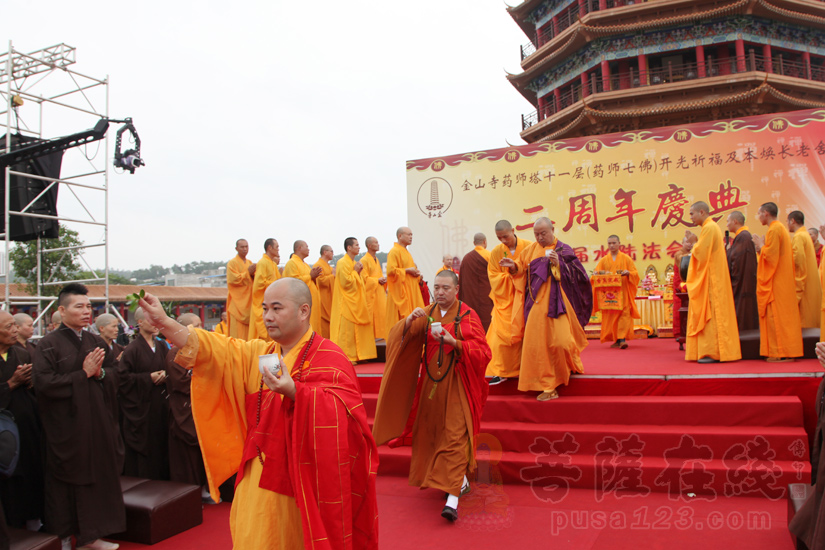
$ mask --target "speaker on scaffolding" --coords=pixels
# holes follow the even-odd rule
[[[53,216],[57,216],[58,184],[54,184],[46,191],[51,182],[23,176],[10,175],[10,199],[9,210],[20,212],[36,198],[38,199],[25,211],[28,213]],[[10,240],[15,241],[30,241],[39,238],[58,238],[59,227],[58,220],[10,215]],[[11,166],[10,170],[50,178],[60,178],[63,151],[59,151]],[[11,150],[44,141],[33,137],[15,134],[11,135]],[[5,187],[5,174],[0,172],[0,208],[0,232],[5,231]],[[0,140],[0,149],[5,146],[5,135]]]

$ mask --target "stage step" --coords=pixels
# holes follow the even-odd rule
[[[637,489],[643,491],[741,496],[784,497],[789,483],[810,483],[808,439],[803,426],[802,403],[794,396],[573,396],[543,403],[531,395],[515,396],[495,395],[489,397],[482,421],[480,459],[489,458],[478,471],[508,483],[529,483],[534,490],[539,486],[588,488],[596,490]],[[404,476],[409,470],[411,447],[379,447],[379,474]],[[364,394],[364,402],[372,422],[377,394]]]

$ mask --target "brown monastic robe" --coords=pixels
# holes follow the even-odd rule
[[[169,397],[169,461],[170,479],[173,481],[203,486],[207,483],[206,475],[191,408],[191,378],[192,370],[180,366],[174,361],[179,348],[173,347],[166,355],[166,369],[167,375],[166,384]]]
[[[123,436],[126,447],[124,475],[159,480],[169,480],[168,451],[168,409],[166,385],[156,385],[152,382],[151,373],[165,370],[168,347],[165,342],[154,339],[155,348],[154,352],[143,336],[139,336],[125,348],[117,369],[120,375],[120,390],[119,394],[123,418]]]
[[[486,259],[480,254],[477,248],[465,255],[461,263],[461,269],[459,277],[459,291],[458,298],[477,312],[483,327],[486,332],[490,326],[493,303],[490,297],[491,287],[487,272],[489,255]]]
[[[737,320],[739,331],[759,329],[759,320],[756,293],[757,257],[751,233],[744,226],[736,235],[727,251],[727,257],[734,299]]]
[[[811,449],[812,489],[807,500],[795,515],[788,526],[791,533],[803,541],[809,550],[825,548],[825,506],[822,506],[825,495],[825,458],[822,453],[825,449],[825,417],[823,417],[823,402],[825,398],[825,379],[820,383],[815,402],[815,406],[818,420]]]
[[[36,347],[33,360],[33,380],[46,443],[45,494],[45,530],[62,538],[76,534],[78,546],[126,529],[125,509],[119,478],[123,462],[123,444],[117,427],[117,377],[112,366],[112,353],[101,337],[84,330],[80,335],[62,324],[58,329],[47,334]],[[83,359],[97,346],[107,351],[103,364],[104,379],[88,378],[82,367]]]
[[[12,478],[0,480],[0,499],[3,503],[8,525],[24,529],[26,520],[43,518],[43,506],[44,478],[42,458],[42,428],[33,389],[23,386],[19,386],[12,390],[8,383],[18,366],[31,363],[30,355],[20,346],[16,344],[9,349],[6,359],[0,358],[0,409],[7,409],[13,414],[20,434],[20,453],[17,467]]]

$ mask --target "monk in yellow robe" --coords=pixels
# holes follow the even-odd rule
[[[348,237],[344,243],[346,254],[336,263],[335,287],[332,310],[331,332],[333,341],[343,349],[349,359],[353,362],[374,359],[377,355],[371,312],[369,310],[365,283],[362,277],[363,265],[354,258],[360,251],[360,245],[355,237]]]
[[[444,254],[442,258],[443,265],[439,268],[436,274],[440,273],[443,271],[447,271],[456,272],[453,265],[453,256],[450,254]]]
[[[278,266],[280,259],[278,241],[269,237],[264,243],[265,253],[258,262],[254,278],[249,335],[248,340],[259,339],[271,341],[263,321],[262,310],[264,293],[271,283],[280,278],[280,272]]]
[[[800,315],[801,327],[806,328],[820,328],[822,292],[813,240],[804,225],[804,214],[798,210],[790,213],[787,219],[789,231],[792,235],[792,250],[796,287],[796,293]]]
[[[304,260],[309,254],[309,247],[305,241],[299,240],[294,242],[293,248],[294,252],[285,265],[282,276],[285,277],[300,279],[306,283],[310,290],[312,298],[312,311],[310,320],[313,330],[321,334],[322,328],[320,297],[315,281],[321,275],[321,268],[317,267],[310,267]]]
[[[778,208],[774,202],[763,203],[758,212],[758,218],[763,225],[768,227],[765,237],[754,235],[754,242],[758,255],[757,280],[757,300],[759,311],[760,337],[760,354],[770,362],[790,361],[803,355],[802,331],[796,295],[792,246],[790,236],[784,225],[777,220]]]
[[[495,385],[519,376],[524,325],[524,297],[523,290],[516,282],[517,270],[515,260],[520,257],[523,251],[531,242],[518,238],[510,222],[506,220],[500,220],[495,227],[495,232],[500,243],[491,251],[488,266],[488,276],[491,288],[490,297],[493,302],[493,306],[490,325],[486,334],[486,339],[492,352],[492,358],[487,368],[486,375],[491,378],[490,385]]]
[[[239,239],[236,243],[236,249],[237,255],[227,263],[226,270],[228,294],[226,305],[228,316],[228,326],[229,336],[246,340],[248,335],[251,310],[252,286],[256,265],[246,258],[249,250],[248,242],[244,239]]]
[[[378,548],[378,523],[375,484],[378,459],[355,373],[339,347],[310,330],[311,293],[305,283],[288,277],[276,281],[265,291],[263,313],[273,343],[261,340],[243,341],[192,328],[188,329],[166,316],[158,299],[149,293],[140,303],[152,324],[161,330],[171,344],[180,348],[175,362],[193,370],[191,389],[192,410],[212,498],[218,500],[218,485],[237,472],[236,491],[229,518],[235,550]],[[259,356],[271,358],[272,365],[260,365]]]
[[[415,308],[424,306],[423,299],[419,285],[420,272],[415,265],[412,256],[407,248],[412,242],[412,230],[407,227],[400,227],[397,231],[397,241],[389,252],[387,260],[387,299],[386,327],[390,328],[400,320],[406,318]]]
[[[368,306],[372,314],[374,335],[375,339],[385,339],[387,335],[386,320],[387,303],[386,288],[387,279],[383,274],[381,265],[376,256],[379,249],[379,243],[375,237],[366,237],[365,244],[368,252],[362,257],[361,262],[364,268],[360,273],[365,282]]]
[[[601,310],[601,325],[600,342],[613,341],[611,348],[627,349],[628,345],[626,341],[634,338],[634,319],[640,319],[641,315],[636,307],[635,300],[640,278],[634,262],[629,256],[620,250],[620,238],[616,235],[610,235],[607,241],[609,254],[601,258],[595,269],[595,275],[618,275],[620,279],[620,296],[612,297],[611,302],[615,302],[619,298],[622,309],[613,309],[600,307],[601,300],[597,296],[598,292],[594,292],[594,313]],[[601,306],[607,305],[602,302]]]
[[[217,334],[228,336],[227,315],[226,311],[221,312],[221,321],[215,326],[214,331]]]
[[[320,256],[312,268],[320,268],[321,272],[315,280],[319,295],[321,313],[321,334],[326,338],[330,338],[330,326],[331,312],[333,300],[333,294],[335,287],[335,278],[332,267],[329,262],[332,260],[334,255],[332,247],[328,245],[322,245],[320,252]]]
[[[692,205],[689,212],[694,224],[701,226],[700,236],[692,249],[686,283],[689,298],[686,337],[686,360],[707,363],[723,361],[735,361],[741,359],[741,349],[738,337],[738,325],[728,262],[721,229],[709,215],[710,208],[707,203],[700,201]]]
[[[526,247],[516,261],[517,277],[516,281],[525,297],[525,323],[518,390],[523,391],[540,391],[537,400],[542,401],[558,398],[557,386],[568,384],[571,372],[582,373],[581,351],[588,345],[583,327],[587,324],[592,312],[592,289],[586,272],[570,246],[562,243],[554,236],[553,222],[544,216],[534,223],[535,242]]]

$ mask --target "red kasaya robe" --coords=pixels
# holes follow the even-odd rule
[[[236,549],[280,548],[276,540],[268,540],[296,527],[292,525],[279,526],[278,510],[235,510],[240,504],[265,502],[249,493],[265,491],[291,499],[299,512],[304,548],[317,550],[336,549],[374,549],[378,547],[378,524],[375,486],[378,458],[354,369],[342,350],[330,341],[309,330],[285,359],[296,385],[295,399],[282,398],[262,385],[257,356],[281,352],[278,343],[259,340],[247,341],[223,337],[198,329],[191,329],[187,345],[177,354],[176,363],[194,370],[192,380],[192,409],[213,499],[217,499],[217,486],[238,471],[236,495],[231,522]],[[282,510],[289,510],[280,497],[273,502]],[[241,536],[256,540],[255,548],[241,540]],[[258,519],[264,518],[266,525],[260,525]],[[253,535],[263,530],[265,537]]]

